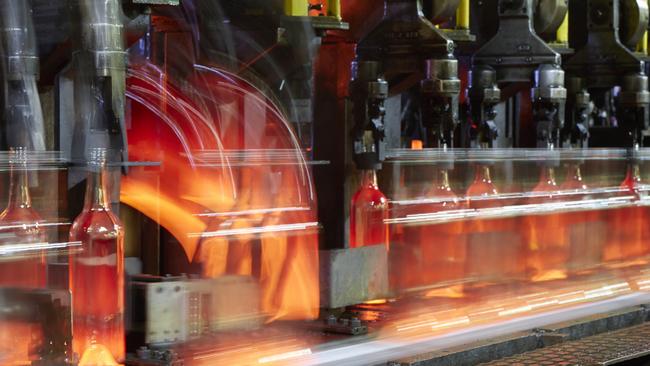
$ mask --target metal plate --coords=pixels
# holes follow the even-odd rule
[[[598,335],[579,340],[553,346],[492,362],[482,365],[491,366],[520,365],[611,365],[628,360],[650,355],[650,323],[641,325],[613,332]]]
[[[389,295],[387,251],[383,245],[376,245],[360,248],[336,250],[326,250],[320,252],[321,307],[328,308],[337,308],[361,303],[365,301],[383,298]]]

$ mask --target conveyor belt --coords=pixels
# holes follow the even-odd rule
[[[579,340],[567,342],[487,363],[481,364],[486,366],[529,365],[612,365],[650,355],[650,324],[646,323],[641,325],[601,334]]]

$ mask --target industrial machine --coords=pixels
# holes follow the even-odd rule
[[[3,112],[0,127],[0,296],[0,364],[44,366],[132,365],[143,366],[285,364],[309,365],[647,364],[650,292],[650,150],[645,148],[650,126],[650,94],[647,77],[649,4],[644,0],[5,0],[0,1],[0,48]]]

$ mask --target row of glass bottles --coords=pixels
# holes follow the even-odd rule
[[[534,214],[517,217],[479,219],[441,224],[397,228],[402,249],[391,254],[397,262],[393,283],[400,288],[414,287],[448,281],[462,281],[468,278],[479,279],[484,282],[497,282],[505,279],[524,278],[534,281],[542,281],[565,278],[571,274],[586,273],[602,265],[610,266],[625,265],[650,253],[650,230],[645,223],[648,216],[648,209],[641,204],[608,210],[578,210],[555,213]],[[409,215],[430,213],[468,208],[475,209],[506,206],[509,202],[498,197],[499,191],[491,179],[491,165],[477,165],[474,180],[467,190],[465,201],[456,196],[450,186],[448,170],[439,169],[433,186],[426,194],[426,198],[435,198],[434,203],[424,203],[409,211]],[[379,189],[375,172],[368,171],[363,173],[362,185],[352,199],[350,238],[351,247],[381,244],[388,246],[388,227],[384,223],[389,215],[387,199]],[[580,164],[569,164],[566,178],[562,184],[557,183],[554,167],[547,165],[541,167],[539,180],[524,203],[530,205],[571,201],[586,201],[594,198],[582,176]],[[638,201],[643,198],[641,177],[638,163],[631,162],[619,193],[632,196]]]
[[[82,358],[80,364],[93,364],[91,352],[102,353],[107,349],[115,360],[122,360],[125,356],[123,322],[124,264],[123,255],[123,228],[117,216],[112,212],[107,188],[106,149],[93,149],[88,163],[89,171],[83,210],[73,222],[69,234],[70,243],[81,242],[81,247],[69,256],[69,288],[72,293],[73,319],[73,351]],[[28,153],[23,147],[10,150],[10,183],[8,205],[0,215],[0,246],[13,249],[0,263],[0,287],[33,289],[47,287],[47,236],[43,226],[43,221],[32,205],[29,183],[29,162]],[[21,255],[11,255],[12,251]]]

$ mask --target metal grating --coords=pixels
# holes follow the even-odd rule
[[[545,365],[578,365],[582,366],[593,365],[611,365],[628,360],[650,355],[650,324],[645,324],[594,336],[575,341],[571,341],[491,362],[482,364],[486,366]]]

